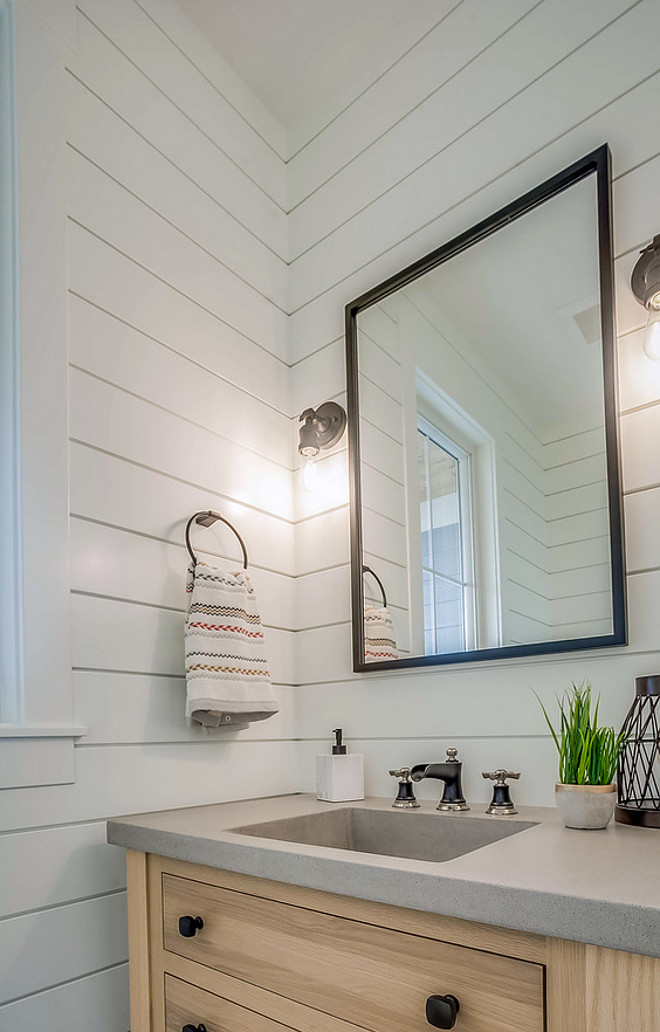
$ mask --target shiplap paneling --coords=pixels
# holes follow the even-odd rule
[[[171,41],[260,137],[277,153],[284,159],[286,155],[285,131],[283,127],[227,62],[220,58],[216,49],[203,37],[183,12],[175,0],[136,0],[139,6],[154,22],[157,29]]]
[[[225,735],[209,735],[205,741],[81,746],[76,749],[76,781],[73,785],[3,791],[0,795],[0,824],[9,830],[16,831],[58,823],[89,821],[131,813],[199,805],[298,791],[294,749],[289,740],[245,739],[240,732],[229,732]]]
[[[126,897],[123,891],[95,899],[76,902],[31,914],[8,918],[0,922],[0,970],[3,974],[0,984],[0,992],[2,1000],[10,1000],[94,971],[125,961],[127,957],[126,916]]]
[[[388,191],[393,191],[407,177],[423,177],[425,168],[442,161],[442,155],[478,125],[516,102],[545,73],[552,75],[553,68],[573,51],[629,7],[629,0],[611,0],[603,5],[591,0],[583,4],[577,17],[566,0],[555,0],[551,5],[540,4],[506,33],[477,61],[468,64],[441,89],[432,92],[406,118],[396,121],[370,145],[330,178],[292,213],[292,256],[307,255],[316,242],[337,232],[336,228],[371,205]],[[418,198],[418,204],[428,209],[431,197]],[[481,171],[485,174],[493,174],[490,161]],[[430,124],[435,128],[433,133],[424,132]]]
[[[184,672],[183,638],[184,612],[159,607],[152,604],[143,605],[116,599],[74,594],[71,599],[73,664],[75,668],[108,670],[181,676]],[[264,627],[264,635],[271,676],[279,684],[294,684],[292,670],[293,635],[290,631]]]
[[[174,289],[251,341],[283,360],[286,350],[286,315],[261,293],[237,276],[215,257],[162,217],[70,147],[68,153],[69,182],[76,185],[71,191],[68,204],[69,218]]]
[[[70,307],[70,359],[72,364],[109,382],[148,399],[158,405],[282,465],[289,464],[291,435],[289,418],[222,378],[168,349],[76,297],[72,297]]]
[[[185,419],[144,398],[129,393],[72,367],[70,378],[70,431],[73,439],[130,459],[148,467],[222,492],[262,510],[290,519],[293,515],[290,485],[291,477],[286,468],[264,458],[256,452],[230,441],[205,427]]]
[[[282,303],[286,296],[286,263],[244,227],[212,196],[172,163],[76,78],[72,75],[67,77],[69,113],[69,145],[139,198],[149,198],[149,205],[165,218],[183,231],[257,289]]]
[[[631,69],[631,84],[608,102],[604,95],[590,114],[567,123],[555,136],[542,140],[527,156],[477,190],[470,192],[450,210],[438,214],[437,189],[432,185],[421,188],[419,198],[430,207],[420,228],[412,214],[415,197],[400,200],[409,221],[402,227],[400,242],[384,253],[377,253],[368,264],[332,289],[325,282],[319,298],[294,313],[291,320],[290,335],[292,354],[298,360],[309,351],[317,350],[341,332],[342,307],[347,301],[490,213],[605,140],[609,141],[613,154],[613,171],[617,181],[656,155],[660,142],[653,129],[645,130],[644,109],[656,103],[660,81],[657,66],[650,60],[649,68]],[[619,332],[623,333],[643,324],[643,312],[629,293],[629,274],[635,259],[631,256],[617,277],[617,304]],[[475,134],[474,147],[497,148],[497,138],[515,132],[515,127],[503,127],[486,135],[490,120],[484,122],[482,142]],[[463,168],[469,167],[474,156],[463,155]],[[523,125],[536,120],[534,115],[526,112]],[[614,221],[625,219],[625,213],[616,209]],[[574,92],[580,93],[581,76],[576,71],[577,79]],[[554,111],[563,108],[549,97],[548,102]],[[621,53],[628,51],[622,40]]]
[[[253,182],[283,209],[286,197],[286,170],[283,162],[252,126],[198,70],[193,62],[162,32],[156,39],[153,22],[134,0],[113,0],[112,5],[102,0],[81,0],[79,7],[141,73],[175,104],[178,109],[231,159],[244,179]]]
[[[359,677],[350,671],[347,593],[348,521],[343,451],[318,467],[337,474],[316,499],[292,500],[300,485],[281,419],[344,391],[342,312],[345,301],[608,138],[614,158],[617,249],[630,251],[617,262],[622,402],[626,409],[659,401],[660,381],[640,353],[641,308],[629,297],[628,280],[637,247],[648,237],[648,199],[660,137],[648,113],[658,101],[656,5],[612,0],[580,6],[507,0],[475,18],[472,0],[459,4],[434,34],[321,131],[290,163],[288,178],[296,209],[288,220],[283,212],[283,133],[170,0],[83,0],[76,21],[78,47],[68,55],[73,216],[90,227],[69,224],[72,335],[75,351],[72,394],[72,566],[80,590],[112,594],[130,585],[131,601],[75,593],[76,656],[91,668],[75,671],[76,710],[90,722],[90,739],[76,751],[76,784],[0,793],[1,823],[26,833],[3,836],[17,862],[39,835],[53,835],[53,869],[34,868],[35,906],[55,908],[23,917],[35,963],[27,997],[0,1010],[0,1028],[58,1023],[123,1032],[127,1028],[125,968],[109,937],[95,975],[78,952],[69,975],[38,952],[53,930],[69,928],[69,913],[100,901],[73,902],[71,872],[80,863],[80,892],[91,896],[118,887],[111,854],[93,859],[101,817],[111,814],[313,787],[313,758],[338,722],[366,756],[368,791],[389,793],[388,765],[441,755],[446,745],[460,742],[470,793],[487,799],[477,772],[485,765],[521,767],[520,802],[549,802],[555,761],[529,684],[549,702],[569,679],[589,676],[603,693],[603,715],[618,724],[629,701],[631,678],[657,663],[659,469],[652,456],[656,416],[633,411],[623,418],[630,569],[649,572],[630,577],[631,648],[626,651]],[[176,723],[181,694],[180,619],[174,599],[186,559],[180,544],[185,514],[208,505],[218,507],[243,529],[264,582],[264,606],[270,606],[284,575],[299,574],[298,591],[283,604],[298,633],[272,631],[283,714],[244,735],[204,741]],[[580,553],[586,566],[598,558],[581,544],[565,546],[565,573]],[[211,556],[232,558],[232,542],[215,531]],[[311,247],[285,275],[289,230],[296,253]],[[287,281],[295,313],[286,326],[281,309]],[[31,827],[78,821],[93,822],[30,832]]]
[[[71,522],[71,588],[78,592],[184,610],[186,605],[185,585],[188,554],[179,544],[168,544],[74,518]],[[262,620],[266,625],[286,630],[294,630],[294,583],[291,577],[251,567],[249,573],[259,603]],[[213,566],[214,560],[204,549],[204,528],[195,542],[196,553],[201,560]]]
[[[105,844],[105,817],[115,814],[294,789],[293,662],[294,594],[293,451],[287,358],[285,166],[278,152],[284,137],[274,121],[221,61],[214,65],[208,45],[169,0],[88,1],[74,11],[76,36],[62,57],[61,77],[68,105],[68,246],[70,377],[70,566],[74,646],[73,703],[90,731],[77,747],[69,784],[0,792],[0,851],[4,876],[0,905],[1,1028],[93,1028],[102,1032],[126,1032],[129,1023],[123,851]],[[187,556],[183,543],[184,522],[193,511],[211,507],[219,509],[241,529],[250,551],[255,586],[274,628],[266,632],[281,713],[244,733],[210,733],[185,727],[182,637]],[[237,566],[238,545],[230,531],[198,528],[193,538],[199,554],[214,565]]]
[[[282,209],[245,175],[231,159],[189,119],[176,102],[152,83],[90,19],[81,12],[77,22],[78,46],[68,59],[68,69],[110,107],[194,180],[219,199],[245,227],[282,257],[287,254],[286,217]],[[115,7],[105,4],[108,17],[114,20],[114,28],[120,30]],[[153,26],[153,46],[157,49],[162,46],[159,30]]]
[[[84,721],[88,730],[84,745],[144,743],[207,742],[224,737],[224,731],[209,735],[200,727],[187,727],[182,719],[185,703],[185,681],[183,676],[161,676],[145,674],[128,674],[123,672],[86,670],[74,672],[74,702],[76,718]],[[260,740],[291,739],[295,737],[293,688],[277,684],[276,692],[281,708],[279,713],[266,720],[252,724],[240,734],[241,740]],[[128,712],[131,716],[130,720],[125,719]]]
[[[292,205],[297,207],[302,200],[397,124],[430,95],[435,94],[515,22],[535,5],[533,0],[516,0],[485,9],[477,0],[469,0],[461,4],[438,4],[438,25],[354,101],[340,119],[336,119],[304,147],[290,162],[290,193]]]
[[[660,485],[660,454],[658,448],[649,444],[657,441],[660,430],[660,398],[657,403],[647,408],[625,414],[621,419],[621,426],[623,449],[623,483],[625,492]]]
[[[296,526],[295,548],[296,554],[296,570],[298,576],[346,563],[349,555],[349,530],[347,506],[343,506],[299,522]]]
[[[156,538],[183,546],[185,522],[189,514],[208,507],[219,508],[228,519],[240,527],[248,548],[251,565],[293,576],[295,565],[294,526],[291,522],[253,508],[222,493],[150,469],[122,458],[73,442],[71,446],[71,513],[77,516]],[[218,559],[234,561],[240,558],[240,547],[230,530],[218,524],[210,530],[196,528],[193,537],[194,546],[202,545],[215,566]]]
[[[317,208],[305,223],[319,242],[292,264],[291,308],[295,310],[396,244],[415,229],[438,217],[437,183],[442,183],[442,210],[447,211],[492,182],[549,142],[657,69],[657,54],[648,37],[650,27],[660,21],[660,13],[652,0],[630,5],[629,0],[588,1],[576,13],[568,1],[556,0],[549,6],[543,4],[520,26],[529,29],[536,16],[538,36],[533,45],[540,49],[536,55],[528,51],[530,63],[518,60],[523,39],[509,57],[499,56],[521,80],[500,106],[492,104],[493,88],[507,90],[505,76],[478,63],[470,67],[471,81],[452,80],[457,99],[445,97],[440,112],[425,123],[420,122],[422,108],[397,127],[396,139],[384,138],[368,152],[372,164],[355,170],[355,180],[347,180],[349,169],[313,196]],[[328,236],[319,232],[321,221],[334,227]],[[476,160],[485,146],[489,148],[489,162]],[[498,60],[495,47],[489,53],[489,62]],[[331,188],[338,191],[335,205],[329,195]],[[513,44],[514,31],[501,41]],[[459,119],[459,125],[453,130],[446,123]],[[299,254],[293,230],[294,254]],[[379,190],[378,177],[387,177]],[[542,34],[541,21],[545,22],[546,39]],[[545,117],[537,117],[541,106]],[[354,206],[356,196],[363,202]],[[433,124],[433,133],[424,131]]]
[[[70,223],[69,291],[167,347],[187,357],[280,410],[285,409],[287,390],[287,369],[284,363],[181,293],[174,290],[147,270],[74,223]]]
[[[19,1027],[28,1030],[83,1030],[93,1027],[94,1032],[116,1032],[128,1030],[130,1021],[128,999],[128,964],[125,962],[117,966],[88,976],[83,976],[51,989],[44,990],[15,1002],[0,1007],[0,1031],[12,1032]]]
[[[291,411],[293,418],[297,420],[304,409],[314,404],[322,384],[324,399],[332,397],[344,390],[346,385],[343,366],[344,343],[343,338],[329,342],[314,354],[291,366],[290,371],[291,395]]]
[[[106,843],[105,822],[101,820],[91,823],[0,836],[0,866],[4,874],[0,886],[0,916],[4,917],[114,891],[125,888],[125,860],[123,851]]]

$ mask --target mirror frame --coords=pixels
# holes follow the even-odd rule
[[[357,673],[525,657],[627,645],[624,535],[618,425],[613,249],[611,203],[611,157],[608,144],[603,145],[488,217],[361,295],[345,307],[345,316],[350,502],[352,628],[353,668]],[[613,624],[611,633],[589,637],[506,646],[369,663],[364,662],[364,614],[362,496],[360,468],[359,384],[357,318],[360,313],[535,208],[593,174],[596,176],[598,244],[605,422],[606,461],[608,488]]]

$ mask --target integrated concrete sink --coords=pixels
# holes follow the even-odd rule
[[[387,811],[363,808],[343,807],[325,812],[271,821],[232,829],[234,833],[281,841],[411,859],[438,862],[450,860],[535,826],[535,822],[522,821],[504,817],[483,818],[412,811]]]

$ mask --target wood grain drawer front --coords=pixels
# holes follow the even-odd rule
[[[174,876],[163,875],[163,929],[165,949],[375,1032],[428,1032],[424,1007],[428,995],[452,993],[460,1000],[461,1009],[456,1027],[459,1032],[544,1032],[544,966],[273,901]],[[202,916],[205,926],[192,938],[183,938],[178,931],[178,918],[183,915]]]
[[[201,1023],[206,1027],[207,1032],[291,1032],[285,1026],[262,1015],[254,1012],[172,976],[167,975],[165,979],[166,1022],[166,1032],[180,1032],[187,1023],[196,1027]]]

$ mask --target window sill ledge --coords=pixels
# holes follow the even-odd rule
[[[85,734],[87,730],[81,727],[50,725],[8,725],[0,725],[0,789],[21,789],[73,784],[75,780],[75,739]]]
[[[66,738],[77,738],[87,735],[87,728],[78,726],[44,725],[26,725],[0,724],[0,739],[17,738],[29,739]]]

